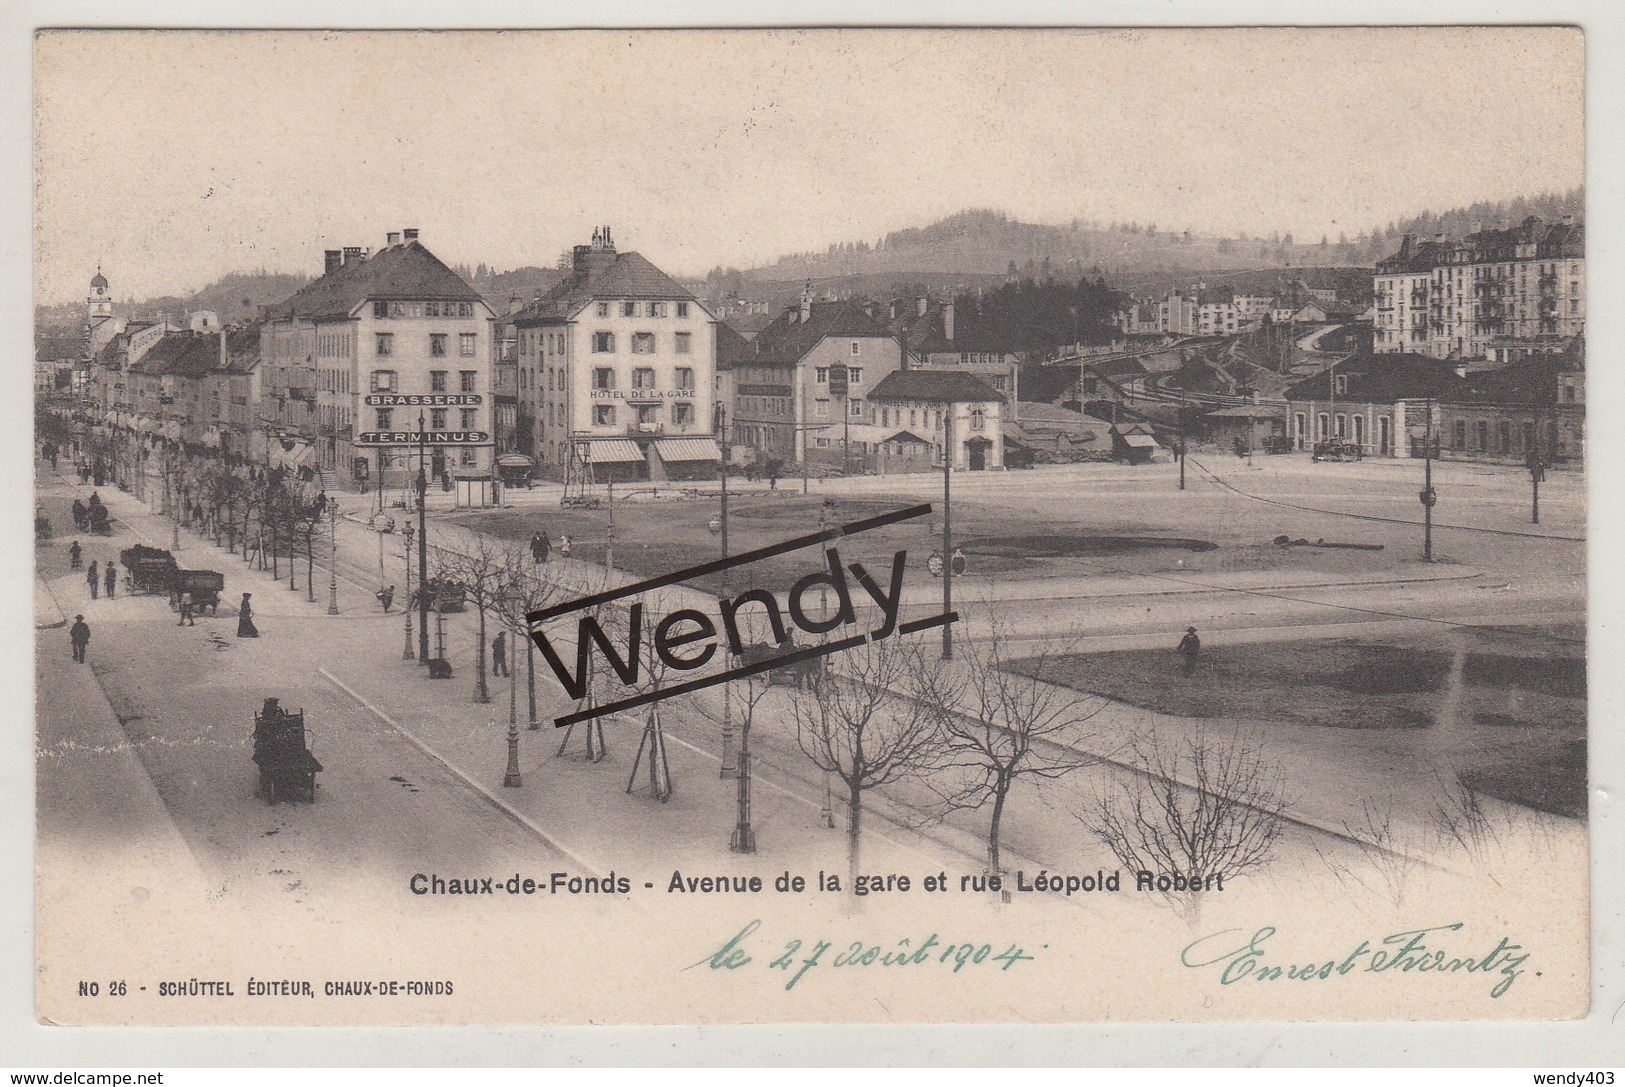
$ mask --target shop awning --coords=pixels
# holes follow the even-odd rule
[[[497,466],[505,468],[527,468],[532,466],[533,462],[532,458],[522,453],[507,453],[500,456],[496,459]]]
[[[604,439],[578,442],[578,452],[585,463],[592,464],[615,463],[632,463],[641,462],[645,459],[637,444],[629,439]]]
[[[720,462],[721,456],[720,451],[714,439],[708,438],[674,438],[670,439],[657,439],[654,444],[658,454],[664,462],[682,462],[705,461]]]

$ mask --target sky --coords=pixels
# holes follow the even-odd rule
[[[80,300],[99,265],[121,300],[193,291],[232,270],[319,272],[324,248],[384,245],[384,233],[412,226],[443,260],[504,268],[552,262],[608,223],[621,250],[636,249],[672,274],[699,275],[715,265],[751,266],[839,241],[869,240],[971,207],[994,207],[1026,222],[1135,221],[1203,233],[1338,236],[1423,211],[1572,187],[1584,182],[1583,39],[1577,31],[1540,28],[1418,29],[1044,31],[926,30],[451,32],[65,31],[41,33],[35,43],[35,299],[44,305]]]

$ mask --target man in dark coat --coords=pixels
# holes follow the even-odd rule
[[[90,629],[84,620],[84,615],[76,615],[74,624],[70,629],[70,641],[72,649],[73,659],[77,662],[84,662],[86,650],[90,637]]]
[[[92,560],[88,568],[86,578],[92,600],[99,598],[100,577],[97,560]]]
[[[550,551],[550,542],[547,535],[543,532],[536,532],[529,544],[533,557],[533,561],[539,564],[547,562]]]
[[[110,560],[105,567],[104,585],[106,594],[112,600],[115,596],[115,591],[117,580],[117,566]]]
[[[1188,677],[1194,674],[1201,644],[1195,627],[1191,626],[1187,631],[1179,644],[1178,649],[1184,659],[1184,675]]]
[[[82,568],[82,550],[81,546],[77,540],[72,542],[69,550],[70,562],[70,569],[78,570]]]
[[[503,676],[508,674],[507,659],[507,645],[506,632],[500,630],[496,635],[492,645],[492,676]]]

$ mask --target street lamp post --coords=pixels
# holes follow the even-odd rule
[[[511,647],[507,652],[507,659],[504,663],[510,682],[509,718],[507,736],[507,764],[503,784],[507,788],[521,787],[523,783],[518,760],[519,744],[517,722],[517,685],[513,665],[515,654]],[[504,601],[503,614],[509,617],[515,617],[523,613],[524,603],[522,597],[510,596]],[[512,633],[516,639],[521,636],[516,626]]]
[[[402,660],[410,660],[414,659],[412,629],[412,548],[414,533],[414,526],[408,520],[403,526],[405,545],[404,551],[407,599],[403,612],[405,633]]]
[[[339,615],[336,592],[336,576],[337,542],[336,538],[337,524],[338,500],[334,497],[329,497],[327,502],[330,526],[330,566],[328,615]]]
[[[1436,494],[1431,483],[1431,467],[1433,456],[1432,413],[1432,402],[1430,398],[1424,402],[1426,411],[1424,439],[1425,477],[1421,500],[1424,510],[1424,562],[1432,562],[1432,509],[1436,501]]]
[[[729,509],[728,452],[726,437],[726,410],[724,406],[716,405],[716,422],[719,435],[722,439],[721,458],[719,466],[721,486],[719,531],[722,565],[722,597],[729,597],[729,574],[726,562],[729,556]],[[719,775],[723,780],[744,774],[743,768],[735,760],[731,689],[731,683],[723,683],[723,710],[722,751]]]
[[[820,825],[826,828],[834,828],[835,824],[833,812],[833,774],[825,770],[823,799],[820,811]],[[820,512],[820,534],[827,532],[829,513],[835,500],[826,497],[821,503]],[[828,609],[827,588],[820,586],[820,620],[828,622]]]
[[[418,662],[425,666],[429,659],[428,611],[429,607],[427,550],[426,543],[426,497],[428,485],[425,462],[426,450],[425,414],[420,410],[419,422],[419,468],[416,481],[418,512],[418,533],[419,631]]]

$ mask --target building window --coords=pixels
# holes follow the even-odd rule
[[[655,354],[655,337],[653,333],[643,332],[637,332],[632,335],[631,342],[631,353],[636,354]]]
[[[863,371],[861,367],[849,367],[847,371],[848,373],[848,383],[853,386],[861,384]]]
[[[1342,414],[1338,414],[1335,419],[1336,429],[1336,438],[1341,439],[1346,438],[1347,417]]]
[[[597,302],[596,313],[599,318],[608,318],[610,315],[610,304],[607,302]]]
[[[647,304],[647,316],[651,318],[665,318],[667,315],[667,303],[663,301],[652,301]]]
[[[678,390],[693,391],[695,387],[694,372],[691,367],[678,367],[675,371],[676,386]]]
[[[990,380],[991,386],[995,391],[1004,392],[1007,386],[1007,380],[1005,375],[990,375]]]
[[[1488,426],[1487,421],[1477,421],[1476,428],[1477,449],[1481,452],[1487,452],[1489,447],[1488,434]]]
[[[431,392],[443,392],[447,391],[447,384],[448,372],[443,370],[435,370],[430,372],[431,382]]]
[[[676,354],[691,354],[691,333],[685,332],[679,332],[675,334],[675,344]]]
[[[607,367],[594,368],[593,377],[593,388],[603,390],[615,389],[615,371]]]
[[[477,409],[473,408],[463,408],[460,412],[460,428],[465,431],[473,430],[476,426]]]
[[[970,420],[969,429],[974,432],[979,432],[985,430],[986,422],[986,416],[985,409],[978,407],[973,407],[970,411]]]
[[[460,391],[465,392],[474,392],[476,389],[476,382],[477,372],[465,370],[460,372]]]
[[[659,421],[660,405],[637,405],[636,410],[638,424],[645,426],[657,426]]]
[[[815,367],[815,383],[822,385],[828,383],[829,367]]]
[[[654,389],[656,386],[654,370],[651,368],[642,367],[633,369],[633,389]]]
[[[1464,451],[1466,448],[1466,422],[1457,420],[1454,425],[1454,448],[1458,451]]]
[[[593,353],[614,353],[616,349],[614,332],[601,331],[593,333]]]
[[[1511,451],[1511,443],[1510,426],[1508,422],[1503,421],[1498,424],[1498,450],[1503,453]]]
[[[849,400],[849,416],[852,418],[858,418],[862,416],[863,401],[859,400]]]
[[[694,421],[694,405],[686,402],[678,402],[673,405],[673,422],[678,425],[683,426],[691,425]]]
[[[1347,374],[1339,374],[1334,377],[1335,389],[1336,395],[1347,395],[1349,387],[1348,383],[1349,379]]]
[[[379,356],[390,356],[393,352],[393,333],[375,333],[376,354]]]
[[[464,448],[460,450],[459,458],[461,466],[474,466],[477,462],[477,451],[472,448]]]
[[[430,333],[430,355],[434,357],[444,357],[446,354],[447,342],[447,335],[443,333]]]
[[[814,407],[814,414],[816,418],[828,418],[830,402],[826,399],[816,399]]]
[[[374,392],[392,392],[396,390],[396,372],[387,370],[374,370],[371,375],[370,389]]]
[[[447,426],[447,420],[446,409],[440,408],[432,408],[430,412],[430,429],[436,431],[444,431]]]
[[[389,432],[392,428],[392,409],[386,408],[381,408],[376,410],[376,430]]]
[[[638,303],[631,301],[622,302],[622,316],[630,318],[638,316]]]
[[[685,318],[689,316],[689,304],[686,302],[678,302],[676,305],[676,316],[679,318]]]
[[[593,405],[593,422],[595,426],[614,426],[616,421],[615,405]]]
[[[463,357],[474,357],[476,353],[477,334],[473,333],[460,333],[459,338],[459,354]]]
[[[850,354],[852,357],[856,357],[860,355],[860,341],[852,341],[850,345]]]

